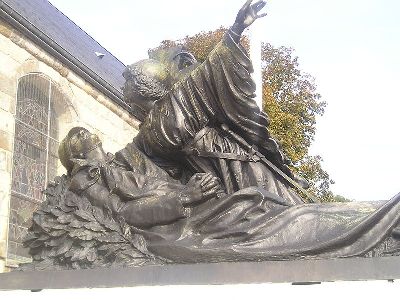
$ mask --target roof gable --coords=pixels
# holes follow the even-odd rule
[[[100,85],[108,89],[114,97],[110,98],[120,99],[117,102],[129,111],[129,107],[123,102],[123,97],[121,89],[125,81],[122,75],[125,65],[114,56],[89,35],[49,2],[45,0],[0,0],[0,13],[19,23],[32,34],[34,35],[62,56],[67,62],[72,64],[85,73]],[[99,53],[104,54],[104,56],[99,55]]]

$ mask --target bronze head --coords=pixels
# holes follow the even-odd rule
[[[66,168],[69,174],[73,168],[73,162],[70,160],[76,158],[82,159],[85,158],[85,155],[98,147],[101,147],[101,142],[98,136],[89,132],[88,130],[82,127],[75,127],[70,130],[65,138],[61,142],[59,146],[58,153],[62,165]]]
[[[142,60],[126,67],[123,75],[125,79],[125,83],[123,91],[125,102],[131,106],[139,120],[143,121],[152,108],[155,101],[161,98],[169,92],[174,84],[187,76],[198,64],[194,56],[181,46],[177,46],[168,48],[149,51],[149,59]]]
[[[161,63],[152,59],[145,59],[147,60],[142,60],[126,67],[123,75],[125,79],[125,84],[123,88],[123,91],[125,102],[129,104],[135,111],[139,119],[143,120],[145,116],[149,113],[155,101],[163,97],[172,88],[173,81],[167,68]]]
[[[152,50],[149,51],[149,58],[156,60],[164,64],[170,73],[174,83],[178,82],[190,74],[191,71],[199,65],[199,64],[193,54],[188,51],[188,49],[181,45],[177,45],[172,47]]]

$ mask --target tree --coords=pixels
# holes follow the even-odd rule
[[[338,195],[334,195],[333,200],[335,202],[350,202],[355,201],[350,199],[343,197],[345,196]]]
[[[299,69],[298,57],[294,56],[293,49],[283,47],[275,48],[270,44],[264,43],[262,49],[263,95],[263,109],[268,115],[270,119],[270,132],[280,145],[282,150],[292,162],[291,168],[309,181],[311,186],[311,191],[322,201],[335,201],[334,195],[330,190],[330,185],[334,183],[330,178],[328,173],[321,168],[322,156],[309,156],[309,149],[315,134],[316,117],[324,114],[326,103],[320,100],[321,96],[317,91],[313,77]],[[157,48],[165,48],[178,45],[183,45],[201,62],[205,60],[208,54],[222,38],[227,29],[221,27],[214,31],[202,32],[195,35],[186,37],[177,41],[164,40]],[[243,47],[248,48],[248,39],[245,35],[242,39]]]
[[[293,49],[284,47],[274,48],[271,44],[265,43],[262,48],[263,110],[270,116],[270,123],[269,130],[274,137],[279,143],[284,152],[293,163],[292,169],[307,179],[311,184],[311,190],[317,197],[323,201],[334,201],[333,195],[330,191],[330,184],[334,183],[330,178],[328,173],[322,169],[321,164],[323,160],[321,156],[309,156],[309,149],[314,138],[316,127],[316,117],[324,114],[326,103],[320,100],[321,96],[317,91],[313,76],[301,71],[299,67],[298,58],[293,55]]]

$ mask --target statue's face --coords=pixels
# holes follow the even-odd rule
[[[168,70],[173,80],[173,83],[175,83],[189,75],[191,71],[199,65],[199,64],[193,55],[180,46],[177,46],[164,49],[159,49],[150,53],[149,54],[150,58],[158,61],[164,65]]]
[[[178,53],[173,57],[171,62],[170,63],[169,67],[171,75],[174,77],[174,81],[176,82],[184,78],[192,72],[199,64],[195,58],[191,53],[184,51]]]
[[[123,88],[123,92],[125,101],[135,110],[139,110],[140,115],[146,116],[148,113],[152,108],[155,100],[151,97],[146,97],[137,92],[138,86],[133,80],[129,79],[125,81]]]
[[[164,64],[156,60],[150,59],[145,60],[139,61],[127,67],[124,72],[123,75],[126,81],[123,88],[124,99],[135,111],[137,117],[142,120],[149,113],[153,106],[155,101],[163,97],[172,88],[173,80]]]
[[[91,133],[86,129],[82,128],[70,138],[70,147],[72,156],[82,157],[85,154],[97,147],[101,144],[99,137],[96,135]]]
[[[182,47],[172,47],[165,49],[160,49],[149,53],[149,59],[139,61],[127,67],[123,74],[125,81],[123,88],[124,99],[133,109],[137,118],[142,121],[146,117],[153,107],[154,103],[168,93],[174,84],[189,75],[194,68],[197,67],[198,63],[192,54],[182,49]]]

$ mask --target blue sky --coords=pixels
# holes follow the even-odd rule
[[[311,150],[313,154],[320,154],[324,159],[323,165],[337,184],[331,186],[334,192],[356,200],[379,200],[388,199],[400,191],[400,141],[398,115],[400,111],[400,98],[398,90],[400,86],[400,1],[390,0],[338,0],[334,1],[308,0],[274,0],[268,2],[266,9],[268,16],[258,22],[253,29],[266,41],[276,46],[285,46],[294,48],[302,70],[314,76],[323,100],[328,103],[325,115],[318,119],[316,138]],[[147,57],[147,49],[157,46],[163,39],[176,39],[205,30],[215,29],[221,25],[228,26],[233,22],[237,11],[245,0],[206,0],[200,1],[168,0],[139,1],[119,0],[110,1],[88,0],[49,0],[124,63],[128,64]]]

